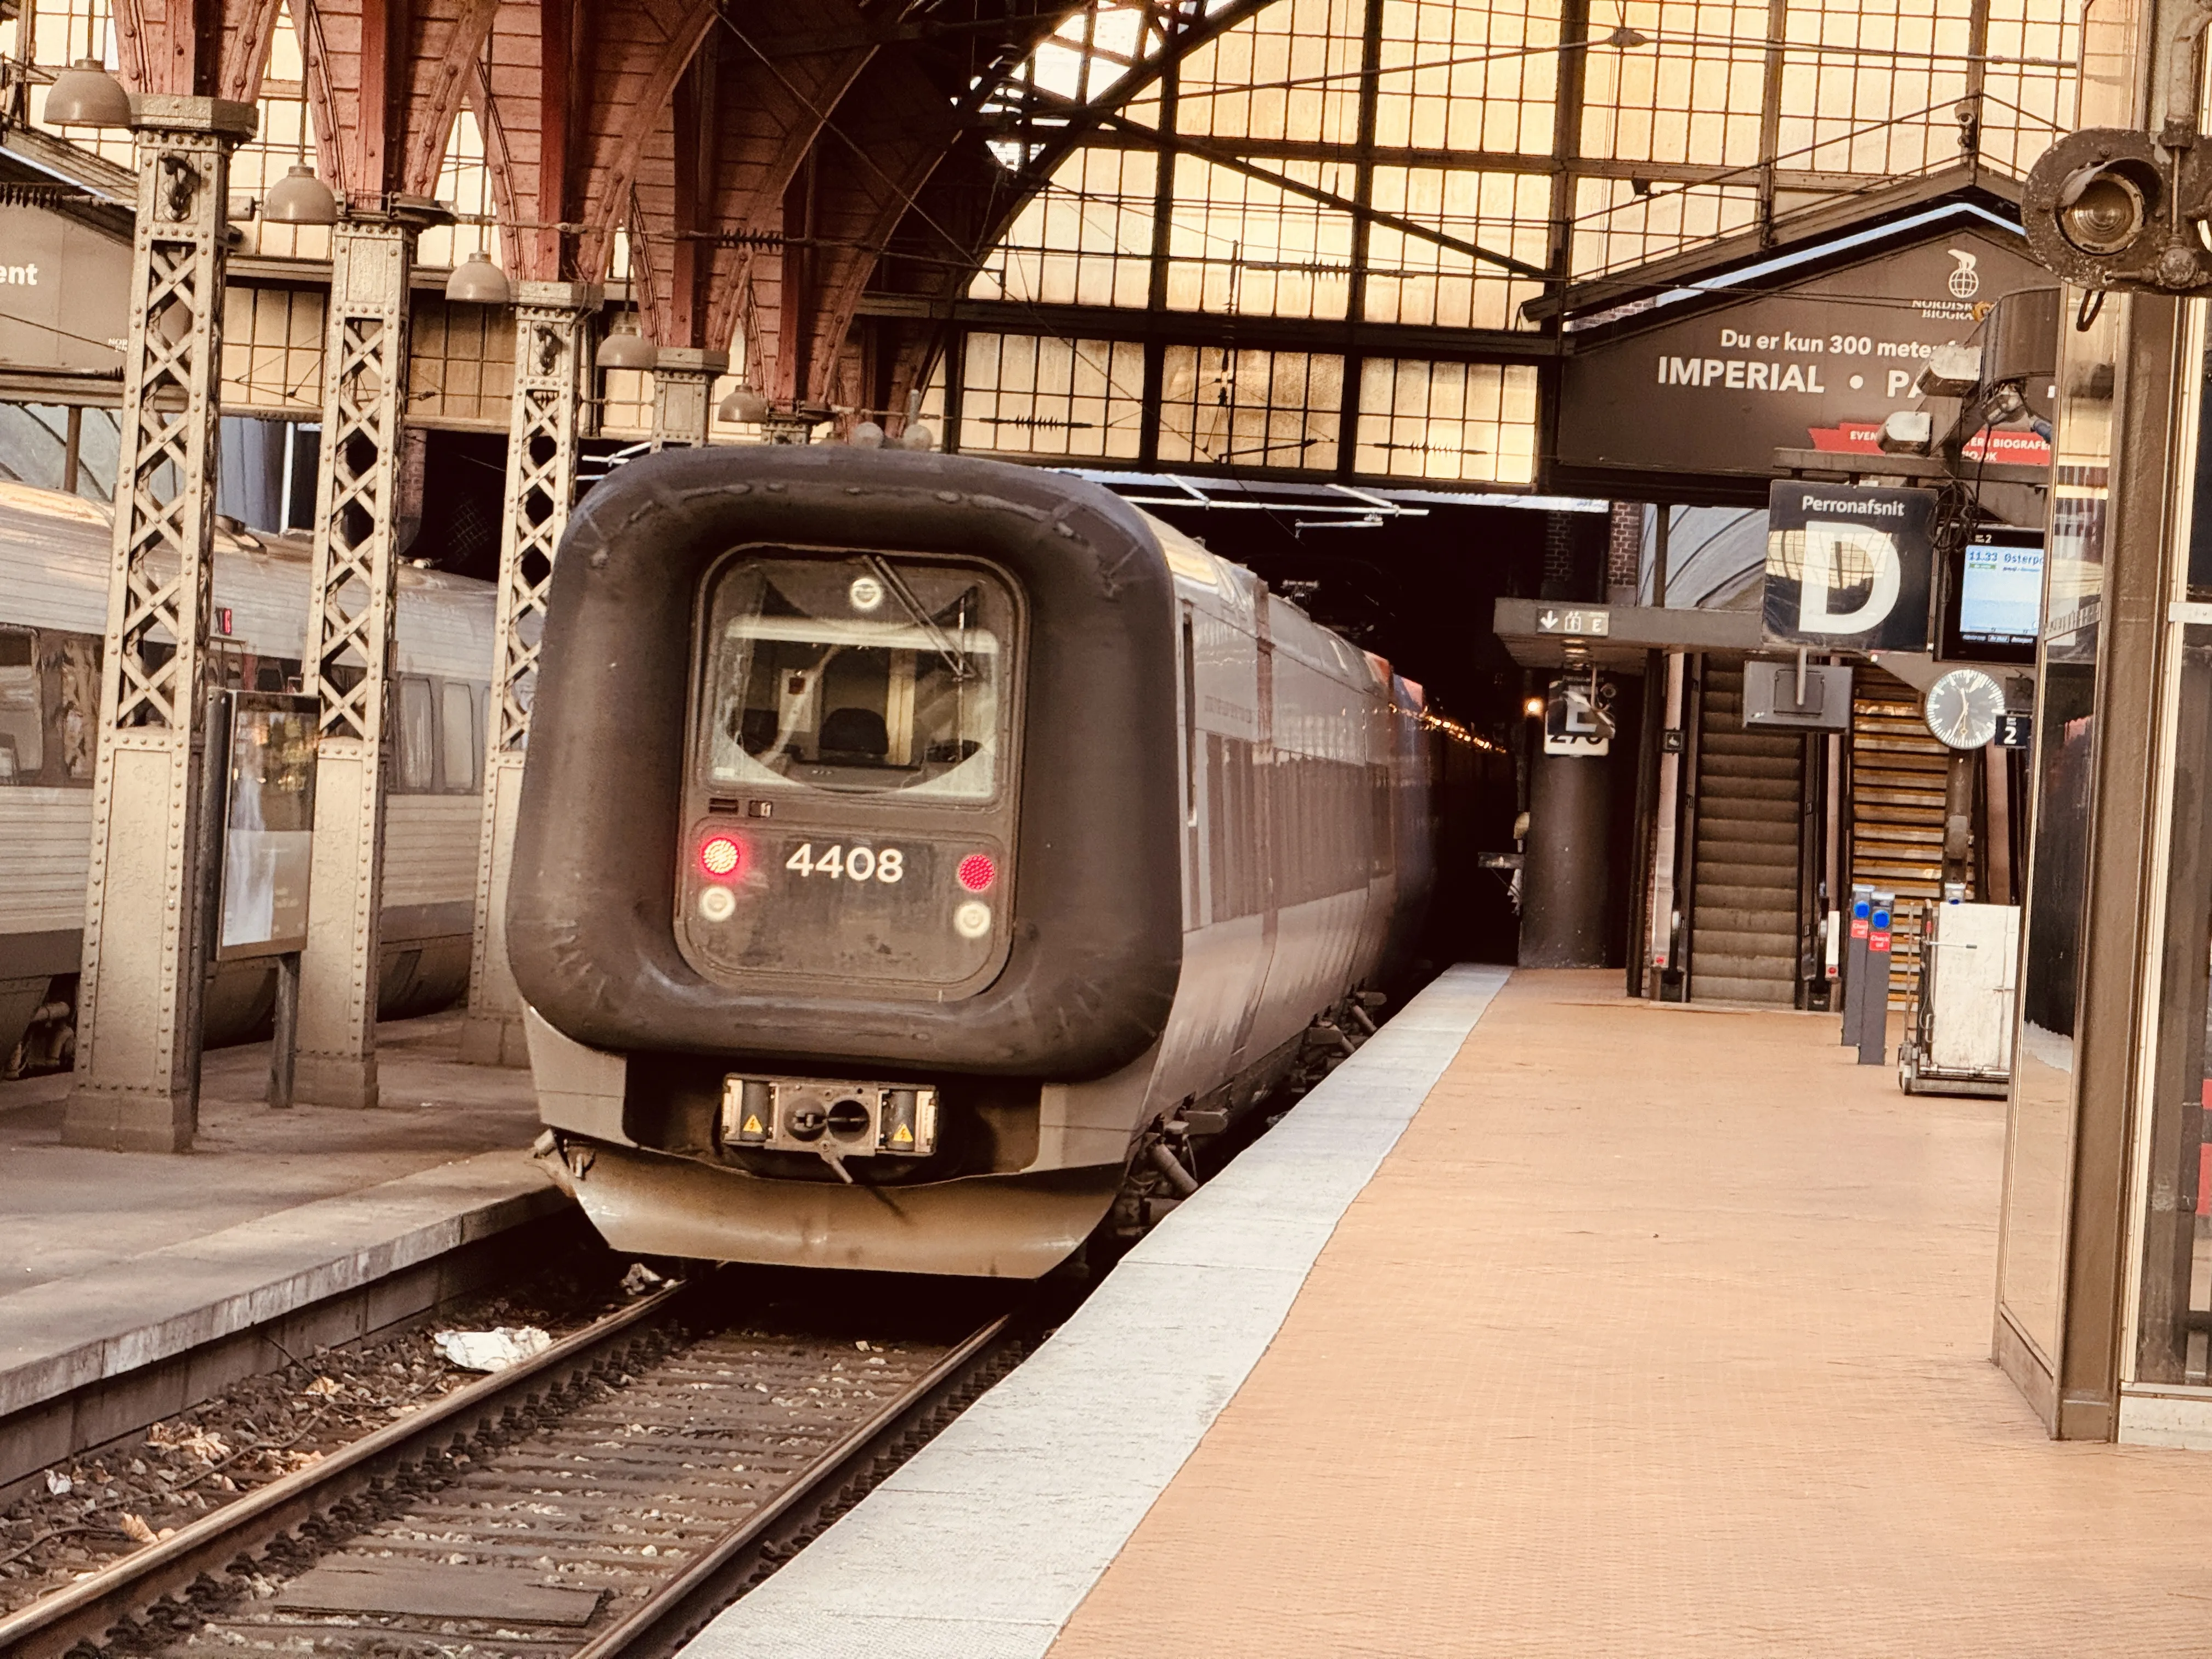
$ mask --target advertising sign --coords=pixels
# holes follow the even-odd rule
[[[300,951],[306,944],[319,719],[319,700],[310,696],[233,690],[226,694],[228,739],[222,844],[218,961]]]
[[[130,245],[40,206],[0,206],[0,364],[15,369],[119,371],[129,315]]]
[[[1836,650],[1923,651],[1929,648],[1929,600],[1938,496],[1930,490],[1777,483],[1770,489],[1768,548],[1765,580],[1764,632],[1769,643]]]
[[[1662,296],[1645,308],[1571,331],[1562,366],[1557,464],[1566,476],[1601,471],[1749,479],[1771,476],[1777,447],[1874,453],[1875,434],[1889,413],[1919,406],[1911,387],[1937,345],[1972,339],[1988,303],[2015,290],[2051,288],[2052,278],[2027,258],[2023,238],[1960,206],[1917,234],[1842,264],[1814,251],[1799,263],[1814,273],[1795,283],[1770,265],[1744,270]],[[1977,440],[1968,459],[2048,465],[2049,445],[2032,433],[2008,431]]]

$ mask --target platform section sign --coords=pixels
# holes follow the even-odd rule
[[[1586,678],[1554,679],[1549,684],[1546,703],[1543,753],[1551,756],[1601,757],[1608,754],[1615,727],[1610,712],[1615,688],[1603,681]]]
[[[1771,487],[1763,614],[1763,633],[1769,644],[1835,651],[1924,651],[1929,648],[1934,546],[1939,499],[1935,491],[1778,482]]]

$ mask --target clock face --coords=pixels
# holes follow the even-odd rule
[[[1995,737],[1999,719],[2006,710],[2002,689],[1993,677],[1976,668],[1958,668],[1941,675],[1926,694],[1923,714],[1929,731],[1942,743],[1955,750],[1972,750],[1985,746]]]

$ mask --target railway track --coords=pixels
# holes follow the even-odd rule
[[[144,1656],[252,1651],[478,1659],[645,1659],[672,1653],[714,1613],[763,1577],[1017,1361],[1034,1328],[1027,1312],[851,1309],[830,1316],[793,1303],[733,1310],[732,1275],[658,1291],[507,1370],[482,1379],[0,1620],[0,1656],[46,1659],[88,1650]]]

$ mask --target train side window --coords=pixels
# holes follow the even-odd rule
[[[472,793],[478,786],[482,729],[471,686],[464,682],[445,681],[440,687],[441,750],[443,761],[442,787],[449,793]]]
[[[44,766],[44,713],[34,635],[29,629],[0,629],[0,784],[34,782]]]
[[[435,721],[431,683],[425,678],[409,676],[399,680],[399,718],[398,723],[396,791],[402,793],[428,793],[435,787]]]
[[[95,771],[102,642],[99,636],[45,631],[40,641],[40,671],[52,703],[47,711],[46,736],[53,745],[63,784],[90,786]]]

